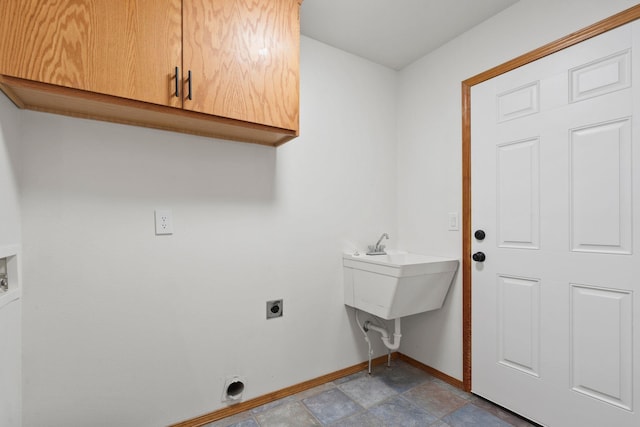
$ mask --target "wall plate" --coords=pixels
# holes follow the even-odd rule
[[[266,318],[268,319],[275,318],[283,316],[283,299],[267,301],[266,306]]]

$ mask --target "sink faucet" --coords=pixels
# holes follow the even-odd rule
[[[383,233],[375,245],[369,245],[369,250],[366,255],[385,255],[386,253],[384,249],[385,249],[385,245],[381,245],[382,240],[386,238],[387,239],[389,239],[389,235],[387,233]]]

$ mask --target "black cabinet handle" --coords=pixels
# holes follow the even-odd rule
[[[485,254],[482,252],[477,252],[472,255],[472,259],[477,262],[484,262],[486,258]]]
[[[187,98],[190,100],[192,100],[192,73],[190,69],[188,72],[188,94]]]
[[[180,85],[179,71],[179,67],[176,66],[175,69],[175,97],[180,97],[180,93],[179,89]]]

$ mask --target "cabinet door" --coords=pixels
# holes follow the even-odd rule
[[[181,0],[1,0],[0,5],[0,74],[158,104],[181,107],[181,98],[175,96],[175,66],[181,67]]]
[[[186,78],[190,69],[192,97],[184,100],[184,109],[298,131],[299,81],[299,0],[183,0],[183,58]]]

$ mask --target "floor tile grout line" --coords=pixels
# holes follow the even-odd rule
[[[324,426],[324,425],[321,420],[318,419],[312,412],[304,403],[303,400],[305,399],[301,399],[297,401],[302,405],[304,409],[313,419],[317,421],[320,426]]]

